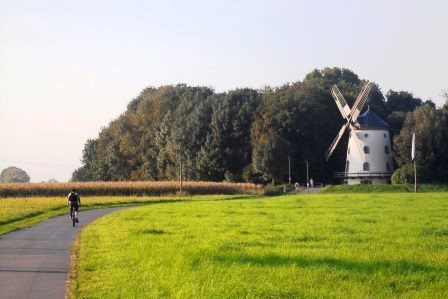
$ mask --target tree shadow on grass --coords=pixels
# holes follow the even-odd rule
[[[150,200],[146,201],[140,200],[124,201],[120,201],[120,200],[112,202],[96,203],[85,205],[86,209],[92,208],[103,207],[111,207],[128,206],[132,206],[136,205],[140,206],[147,205],[164,203],[164,204],[168,203],[189,202],[189,200],[177,199],[161,199],[159,200]]]
[[[362,273],[371,273],[384,272],[396,274],[404,274],[428,272],[438,272],[445,273],[448,271],[448,267],[436,267],[406,260],[392,261],[357,261],[344,259],[328,258],[322,258],[292,257],[276,255],[257,256],[243,255],[214,255],[210,258],[215,262],[226,264],[245,264],[259,266],[266,266],[270,267],[275,266],[286,266],[295,265],[304,268],[320,268],[318,267],[332,268],[336,270],[345,270]]]
[[[19,217],[11,218],[6,220],[2,220],[0,221],[0,225],[4,225],[9,224],[31,218],[39,216],[44,214],[48,212],[57,211],[62,210],[60,211],[65,211],[65,206],[55,206],[57,207],[53,207],[46,210],[34,211],[32,211],[26,214],[18,216]]]
[[[45,211],[35,211],[21,216],[5,220],[1,220],[0,223],[0,225],[10,224],[11,223],[23,220],[29,218],[35,217],[45,213]]]
[[[139,232],[142,234],[158,235],[167,234],[167,232],[163,230],[157,229],[146,229]]]

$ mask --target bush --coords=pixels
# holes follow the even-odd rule
[[[283,186],[275,185],[266,185],[263,189],[262,194],[266,196],[274,196],[281,195],[284,193],[283,190]]]
[[[287,194],[293,194],[298,192],[299,191],[303,191],[304,189],[303,187],[298,189],[297,191],[294,187],[294,186],[289,185],[285,184],[287,185],[266,185],[263,189],[263,190],[262,194],[266,196],[277,196]]]
[[[392,185],[393,184],[405,184],[414,182],[414,172],[413,165],[411,164],[407,164],[395,170],[391,178]]]

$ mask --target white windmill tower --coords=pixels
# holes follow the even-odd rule
[[[343,178],[345,183],[352,184],[386,184],[390,179],[393,169],[393,164],[391,152],[391,147],[389,131],[389,125],[369,109],[361,115],[359,115],[367,101],[368,95],[373,86],[369,81],[363,87],[352,108],[350,108],[336,85],[332,88],[331,93],[342,115],[346,122],[342,127],[331,145],[327,151],[325,157],[327,162],[335,149],[344,133],[348,129],[350,133],[347,151],[346,167],[344,172],[337,172],[337,176]]]

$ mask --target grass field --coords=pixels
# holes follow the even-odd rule
[[[117,212],[101,218],[83,230],[76,253],[79,262],[72,272],[71,296],[79,298],[303,298],[335,297],[340,298],[376,298],[391,297],[414,298],[448,298],[448,193],[414,194],[410,193],[378,194],[328,194],[300,195],[227,201],[183,202],[145,206]]]
[[[68,213],[67,200],[65,197],[33,197],[29,198],[0,198],[0,235],[17,229],[25,227],[51,217],[65,213]],[[250,197],[249,195],[197,195],[195,196],[183,196],[159,197],[134,197],[114,196],[82,197],[81,200],[82,205],[80,209],[81,213],[85,209],[90,209],[102,207],[107,207],[128,205],[147,204],[170,201],[209,200],[216,200]]]

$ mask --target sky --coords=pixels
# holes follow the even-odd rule
[[[448,2],[443,0],[416,1],[412,0],[298,0],[294,1],[274,0],[205,1],[187,0],[144,1],[130,0],[123,1],[79,0],[75,1],[47,0],[0,0],[0,170],[14,165],[26,171],[34,182],[50,180],[68,181],[74,169],[81,166],[82,150],[87,139],[97,137],[100,130],[125,111],[127,105],[145,87],[182,83],[212,87],[217,93],[240,87],[262,88],[267,85],[275,86],[302,80],[312,69],[337,66],[351,69],[363,79],[376,82],[384,93],[391,89],[408,91],[424,100],[432,99],[439,107],[445,103],[442,94],[448,87],[448,39],[446,17]]]

